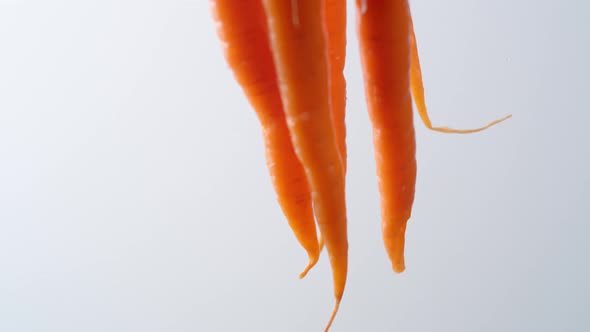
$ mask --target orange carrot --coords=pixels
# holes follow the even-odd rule
[[[410,69],[411,77],[411,90],[417,109],[417,111],[422,121],[427,128],[434,131],[449,133],[457,133],[462,134],[479,132],[506,120],[512,116],[508,115],[502,118],[493,121],[482,127],[471,129],[455,129],[447,127],[433,127],[433,126],[429,118],[425,102],[425,99],[420,62],[415,33],[411,16],[410,18],[411,52],[410,50],[411,58],[411,65]]]
[[[346,132],[345,119],[346,95],[346,81],[343,72],[345,64],[346,52],[346,0],[324,0],[325,6],[324,13],[324,17],[329,56],[330,84],[330,103],[337,142],[344,168],[346,173],[347,163]]]
[[[409,9],[407,0],[356,0],[359,43],[368,109],[373,128],[373,137],[375,149],[378,181],[381,198],[382,230],[384,243],[395,272],[401,272],[405,269],[404,258],[404,242],[406,223],[410,217],[414,198],[416,174],[415,145],[415,138],[410,90],[410,66]]]
[[[343,295],[346,282],[348,259],[347,222],[345,200],[345,174],[334,132],[330,107],[328,54],[323,17],[324,1],[312,0],[263,0],[269,24],[271,44],[286,116],[295,150],[305,169],[312,194],[315,215],[329,256],[333,274],[335,305],[326,329],[329,328],[336,314]]]
[[[356,0],[359,38],[365,83],[365,91],[374,134],[374,140],[381,197],[383,239],[394,271],[401,272],[405,269],[404,256],[404,241],[406,225],[411,214],[414,197],[416,173],[415,146],[415,136],[412,117],[411,96],[415,101],[418,112],[424,124],[431,130],[449,133],[471,133],[484,130],[511,117],[510,115],[476,129],[456,129],[445,127],[433,127],[426,109],[421,71],[413,25],[407,0]]]
[[[318,260],[319,248],[311,200],[311,194],[304,169],[295,153],[284,112],[278,85],[277,78],[269,43],[266,18],[261,1],[212,0],[211,3],[217,26],[218,34],[224,46],[224,55],[231,69],[257,115],[263,130],[267,164],[280,205],[297,239],[307,252],[309,257],[309,263],[299,277],[303,277]]]

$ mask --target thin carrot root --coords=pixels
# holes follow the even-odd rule
[[[341,298],[337,298],[331,315],[329,320],[325,328],[324,332],[328,332],[336,316],[339,309],[340,301],[341,303]]]
[[[457,129],[446,127],[437,127],[427,126],[428,128],[429,129],[434,131],[446,133],[465,134],[474,133],[482,131],[487,129],[508,119],[512,117],[512,115],[510,114],[504,117],[493,121],[484,126],[478,128],[468,129]]]
[[[493,121],[484,126],[470,129],[457,129],[446,127],[434,127],[430,120],[425,102],[425,97],[421,69],[415,33],[412,22],[410,18],[411,50],[410,78],[411,84],[411,92],[419,115],[424,125],[431,130],[444,133],[464,134],[480,132],[487,129],[512,117],[511,113],[504,117]]]

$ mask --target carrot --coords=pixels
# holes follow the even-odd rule
[[[462,134],[479,132],[504,121],[511,117],[513,115],[508,115],[502,118],[493,121],[479,128],[467,129],[455,129],[447,127],[433,127],[426,108],[424,90],[420,62],[415,33],[411,16],[409,17],[410,22],[411,48],[410,55],[411,53],[411,64],[410,68],[411,78],[411,90],[417,109],[417,111],[424,125],[431,130],[446,133],[455,133]]]
[[[409,9],[407,0],[356,0],[357,18],[357,29],[369,116],[372,122],[378,181],[381,198],[382,230],[384,243],[394,271],[399,273],[405,269],[404,256],[404,240],[406,224],[410,217],[414,198],[416,174],[415,137],[410,90],[410,66]]]
[[[420,118],[428,129],[448,133],[471,133],[484,130],[511,117],[510,115],[476,129],[458,129],[432,126],[426,109],[421,71],[413,25],[407,0],[356,0],[359,40],[368,108],[372,123],[381,201],[383,238],[394,272],[401,272],[405,269],[404,256],[404,241],[406,225],[411,213],[415,190],[416,171],[415,148],[415,136],[412,114],[411,96],[413,96]]]
[[[345,197],[345,174],[334,132],[330,107],[328,55],[323,18],[324,1],[312,0],[263,0],[264,6],[269,24],[271,46],[278,75],[279,85],[291,136],[296,153],[303,164],[312,193],[315,214],[329,257],[333,274],[335,305],[326,328],[329,328],[337,312],[343,295],[346,282],[348,259],[347,225]]]
[[[280,206],[298,240],[308,253],[309,263],[300,276],[301,279],[318,260],[320,250],[316,233],[316,227],[312,208],[311,193],[303,167],[295,153],[284,112],[268,37],[268,27],[261,1],[212,0],[211,4],[219,36],[224,46],[224,55],[237,80],[255,111],[263,130],[267,164]]]
[[[346,173],[347,163],[346,132],[345,119],[346,93],[346,81],[343,72],[345,64],[346,52],[346,0],[324,0],[325,5],[324,16],[326,35],[328,47],[330,77],[329,81],[330,93],[330,103],[337,142],[344,168]]]

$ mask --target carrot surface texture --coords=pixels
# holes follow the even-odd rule
[[[309,257],[309,263],[300,275],[301,279],[318,261],[320,249],[317,238],[310,191],[304,169],[296,155],[291,139],[285,116],[269,42],[266,18],[261,1],[212,0],[211,5],[213,14],[217,23],[218,34],[224,45],[224,53],[226,60],[256,113],[262,128],[268,169],[282,210],[297,239],[307,252]]]
[[[346,282],[348,259],[347,223],[345,197],[345,173],[335,134],[330,105],[329,80],[329,59],[323,18],[324,2],[316,0],[285,1],[281,0],[263,0],[269,24],[272,49],[286,116],[295,150],[304,167],[311,190],[315,214],[329,257],[333,273],[335,305],[326,329],[330,326],[336,314],[343,295]]]

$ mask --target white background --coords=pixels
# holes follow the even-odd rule
[[[0,331],[102,331],[320,331],[333,306],[330,273],[326,255],[304,281],[296,277],[307,262],[277,205],[265,165],[261,135],[257,120],[224,62],[206,0],[96,1],[64,1],[0,0]],[[511,112],[514,118],[481,134],[462,136],[428,132],[416,118],[419,171],[414,212],[407,233],[407,271],[399,276],[392,272],[382,244],[370,125],[366,111],[354,25],[353,1],[349,1],[348,106],[347,113],[349,160],[347,192],[349,221],[350,263],[348,286],[332,331],[582,331],[590,329],[589,165],[590,3],[586,1],[512,0],[415,0],[412,5],[423,65],[427,99],[434,124],[470,128]]]

